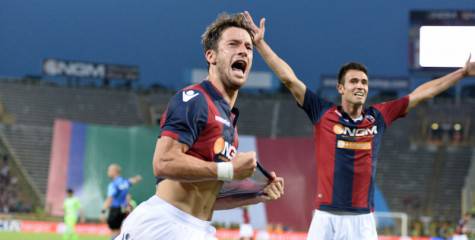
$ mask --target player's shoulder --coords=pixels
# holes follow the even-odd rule
[[[171,103],[175,104],[176,105],[191,105],[195,106],[202,105],[207,105],[206,96],[204,95],[208,94],[204,90],[200,85],[201,84],[196,84],[184,88],[178,91],[172,98]]]
[[[120,184],[122,183],[124,178],[121,176],[119,176],[115,178],[109,185],[113,186],[116,185]]]

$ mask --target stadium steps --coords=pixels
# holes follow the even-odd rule
[[[16,124],[11,126],[6,126],[1,129],[16,156],[29,175],[36,187],[40,191],[40,196],[43,201],[46,193],[47,181],[49,170],[50,151],[52,138],[52,127],[20,125]]]
[[[453,216],[453,220],[457,220],[462,214],[461,205],[461,190],[464,184],[465,178],[467,176],[472,156],[472,149],[469,147],[454,147],[451,149],[447,149],[446,153],[446,157],[443,162],[442,171],[439,179],[436,180],[438,188],[436,198],[435,196],[434,213],[442,212],[443,215],[449,216]]]
[[[138,106],[139,104],[135,93],[123,91],[107,89],[85,88],[72,88],[41,85],[29,85],[13,82],[0,81],[0,98],[4,104],[7,112],[12,113],[16,119],[16,123],[25,125],[46,126],[52,126],[55,118],[63,118],[90,123],[116,125],[136,125],[144,122]]]

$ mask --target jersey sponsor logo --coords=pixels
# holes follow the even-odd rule
[[[226,158],[221,160],[231,161],[237,154],[237,149],[233,145],[226,141],[221,137],[220,137],[215,141],[214,148],[214,153],[225,157]]]
[[[128,189],[129,186],[128,183],[121,183],[123,184],[119,184],[118,187],[119,190],[124,190]]]
[[[347,149],[358,150],[371,150],[372,147],[371,142],[353,142],[341,140],[338,140],[337,143],[337,148]]]
[[[193,98],[199,95],[199,94],[197,91],[196,93],[192,90],[187,90],[189,91],[184,91],[182,92],[182,96],[183,102],[187,102],[189,101]]]
[[[371,127],[365,128],[352,128],[339,124],[335,124],[333,128],[334,133],[339,135],[340,134],[341,134],[354,137],[361,137],[365,136],[374,135],[378,133],[377,128],[377,126],[375,125]]]
[[[220,116],[215,115],[215,120],[222,123],[228,127],[232,126],[231,125],[230,122],[226,119],[225,119]]]

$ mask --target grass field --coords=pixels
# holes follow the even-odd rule
[[[0,232],[0,240],[62,240],[62,235],[57,234],[43,233],[28,233],[6,232]],[[80,235],[78,239],[79,240],[109,240],[109,238],[105,236],[82,235],[81,235]]]

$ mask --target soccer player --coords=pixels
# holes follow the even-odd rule
[[[127,209],[128,203],[126,197],[131,186],[132,185],[136,184],[142,180],[142,177],[139,175],[126,179],[121,176],[121,167],[117,164],[110,164],[107,171],[108,177],[112,179],[112,182],[109,183],[107,193],[107,197],[103,205],[101,212],[101,220],[104,221],[106,213],[108,212],[107,223],[111,231],[111,239],[113,239],[119,234],[121,226],[123,221],[127,215]]]
[[[307,88],[303,82],[298,79],[290,66],[277,55],[264,40],[265,24],[265,19],[261,19],[259,28],[254,23],[250,14],[245,12],[246,19],[253,28],[254,44],[265,61],[295,98],[298,104],[307,114],[314,126],[314,138],[316,151],[317,177],[316,187],[317,191],[315,198],[316,210],[308,234],[308,239],[363,239],[368,240],[377,239],[376,227],[372,213],[374,209],[374,190],[377,156],[384,131],[398,118],[405,116],[408,111],[420,103],[432,98],[455,84],[464,77],[475,75],[475,62],[470,62],[470,57],[464,67],[440,78],[424,83],[408,95],[399,99],[366,107],[364,105],[367,97],[369,82],[366,67],[359,63],[349,63],[342,66],[338,75],[337,91],[341,96],[341,105],[336,105],[322,98]]]
[[[157,140],[153,161],[153,171],[157,178],[156,194],[148,200],[140,204],[125,220],[121,233],[116,239],[191,239],[195,240],[214,239],[215,228],[209,224],[214,210],[232,208],[277,199],[283,194],[283,179],[278,177],[272,172],[273,179],[263,190],[263,194],[247,197],[237,197],[217,198],[224,181],[238,180],[250,177],[256,169],[256,152],[238,152],[238,135],[236,126],[238,111],[234,106],[240,88],[245,84],[251,68],[253,57],[253,46],[250,28],[246,25],[242,14],[231,15],[222,13],[206,30],[202,37],[205,58],[208,64],[208,79],[179,91],[170,101],[161,119],[161,137]]]
[[[74,193],[72,189],[67,189],[67,196],[63,204],[64,214],[64,218],[65,230],[63,234],[63,240],[75,240],[79,239],[75,231],[75,227],[77,222],[80,215],[82,215],[80,211],[81,207],[81,205],[77,197],[74,196]],[[84,220],[81,216],[81,221],[84,222]]]

